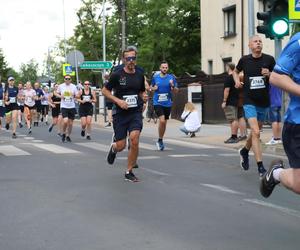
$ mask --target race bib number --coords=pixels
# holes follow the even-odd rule
[[[158,102],[163,102],[168,101],[168,93],[160,93],[162,94],[158,94]]]
[[[31,103],[32,101],[32,97],[27,97],[27,102]]]
[[[128,108],[132,108],[137,107],[138,104],[137,103],[138,96],[136,95],[125,95],[124,97],[123,95],[123,100],[128,104]]]
[[[84,95],[83,97],[83,101],[89,102],[91,99],[90,95]]]
[[[72,102],[72,97],[70,96],[65,96],[64,99],[64,101],[68,103],[71,102]]]
[[[265,77],[263,76],[257,76],[255,77],[249,77],[250,85],[250,89],[262,89],[266,87],[265,84]]]
[[[2,108],[3,104],[3,100],[0,100],[0,105]]]
[[[9,102],[12,103],[16,103],[16,97],[9,97]]]

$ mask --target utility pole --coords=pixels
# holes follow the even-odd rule
[[[67,60],[66,45],[66,29],[65,14],[65,7],[64,0],[62,0],[63,8],[63,18],[64,34],[64,51],[65,63]]]
[[[254,1],[252,0],[248,0],[248,39],[254,35],[255,33],[254,16]]]
[[[124,51],[126,47],[126,0],[121,0],[121,16],[122,32],[122,51]]]

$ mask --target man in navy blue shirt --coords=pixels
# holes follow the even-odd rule
[[[274,85],[288,92],[290,96],[290,102],[285,115],[284,124],[282,135],[283,145],[291,168],[284,169],[282,160],[274,160],[270,167],[261,180],[260,191],[264,197],[269,197],[277,184],[281,183],[282,185],[296,193],[300,194],[300,32],[293,36],[282,52],[278,60],[270,77],[270,82]]]

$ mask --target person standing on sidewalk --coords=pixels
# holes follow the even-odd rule
[[[260,184],[260,193],[266,198],[270,196],[275,186],[280,183],[285,187],[298,194],[300,194],[300,32],[297,32],[290,40],[282,52],[275,66],[270,78],[271,83],[289,93],[290,99],[289,105],[284,117],[285,119],[282,134],[283,145],[291,168],[285,169],[284,168],[282,160],[274,160],[266,173],[263,177]]]
[[[282,95],[282,90],[276,86],[270,85],[270,103],[269,116],[272,128],[273,136],[270,141],[265,144],[268,145],[274,145],[282,143],[281,136],[281,132],[282,127],[281,120],[281,115]]]
[[[244,99],[244,106],[245,117],[248,121],[251,130],[244,147],[239,150],[241,160],[240,165],[245,171],[249,169],[249,151],[252,147],[257,164],[259,176],[262,177],[266,171],[263,164],[262,157],[262,153],[260,141],[260,130],[262,127],[269,104],[269,76],[275,65],[275,61],[272,56],[262,53],[263,44],[261,39],[258,35],[254,35],[249,40],[249,47],[251,51],[251,54],[242,57],[239,61],[233,73],[233,77],[237,88],[243,87]],[[240,83],[239,72],[243,71],[244,77],[244,83]]]
[[[230,124],[231,132],[231,136],[223,143],[235,143],[239,142],[240,139],[238,138],[238,131],[240,123],[239,121],[242,119],[244,120],[244,114],[243,109],[242,107],[238,107],[239,97],[239,89],[236,88],[234,80],[232,74],[235,68],[235,64],[233,63],[228,63],[227,65],[227,69],[228,75],[225,81],[224,86],[223,101],[221,105],[224,111],[226,119]],[[244,139],[246,128],[244,121],[243,122],[240,127],[241,135],[241,137],[240,138]]]
[[[158,140],[156,143],[158,150],[164,150],[163,138],[166,130],[167,122],[170,116],[172,104],[172,92],[177,93],[178,91],[176,78],[172,74],[168,74],[169,66],[167,62],[163,61],[160,65],[160,73],[153,76],[151,83],[150,91],[154,90],[153,103],[154,109],[157,115],[159,120],[158,127]]]
[[[120,152],[125,149],[127,136],[129,133],[130,147],[128,154],[127,170],[125,173],[125,180],[137,183],[138,179],[133,173],[132,169],[136,164],[139,148],[139,139],[143,124],[143,117],[142,115],[143,105],[146,100],[144,78],[144,74],[136,70],[136,51],[133,49],[126,49],[123,53],[123,57],[125,64],[124,68],[112,73],[112,74],[107,84],[103,87],[102,92],[105,97],[110,99],[114,102],[113,117],[113,126],[114,132],[113,141],[110,147],[107,159],[108,164],[112,165],[115,160],[117,152]],[[114,95],[110,92],[114,89]]]
[[[72,130],[73,126],[73,122],[75,118],[76,111],[75,104],[75,98],[76,100],[78,94],[78,90],[75,85],[71,83],[71,76],[67,74],[64,78],[65,82],[59,85],[57,92],[57,96],[61,98],[61,104],[60,106],[63,119],[63,125],[62,131],[63,133],[61,139],[62,137],[62,142],[71,142],[71,138],[70,137]]]

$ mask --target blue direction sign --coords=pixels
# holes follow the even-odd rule
[[[113,66],[112,62],[106,61],[84,61],[80,66],[81,69],[109,69]]]

